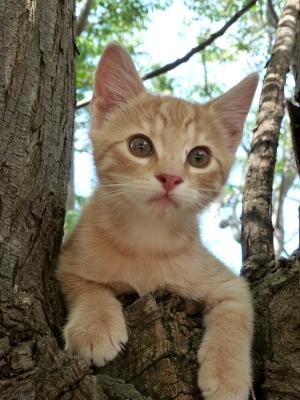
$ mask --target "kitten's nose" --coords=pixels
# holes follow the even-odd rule
[[[162,184],[166,191],[170,191],[174,189],[174,187],[183,182],[183,180],[180,176],[176,176],[167,174],[158,174],[160,175],[156,175],[156,177]]]

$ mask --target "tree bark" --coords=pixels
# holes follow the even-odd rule
[[[129,330],[129,341],[126,354],[116,359],[100,370],[102,374],[107,374],[111,377],[121,379],[127,383],[133,384],[139,391],[155,400],[201,400],[201,394],[197,384],[197,371],[199,367],[197,361],[197,352],[204,329],[202,323],[202,313],[204,305],[198,302],[187,300],[163,292],[159,292],[137,300],[125,308],[125,315]]]
[[[300,258],[294,258],[290,260],[283,259],[269,262],[266,269],[264,257],[259,262],[259,257],[249,261],[244,268],[243,273],[250,283],[254,301],[255,311],[255,338],[253,348],[253,356],[255,377],[254,390],[257,400],[300,400],[300,359],[299,338],[300,314],[299,310],[300,298]]]
[[[288,0],[278,26],[275,45],[269,61],[260,101],[260,106],[249,159],[243,205],[242,232],[244,266],[242,272],[251,284],[255,309],[255,337],[253,351],[255,378],[254,391],[257,399],[268,400],[295,400],[300,398],[300,364],[299,335],[300,315],[299,311],[300,263],[299,254],[287,260],[283,259],[274,260],[273,237],[273,229],[271,220],[272,190],[273,178],[280,125],[284,109],[284,84],[289,67],[294,58],[294,46],[298,44],[295,40],[299,23],[300,4],[299,0],[292,1]]]
[[[242,249],[244,262],[253,256],[264,255],[267,261],[274,258],[272,215],[272,190],[274,171],[280,126],[284,112],[284,87],[287,73],[291,63],[295,41],[300,5],[299,0],[288,0],[278,24],[275,43],[267,69],[262,90],[256,128],[254,134],[250,151],[244,191],[242,221]]]
[[[55,337],[59,338],[63,315],[58,288],[54,275],[54,267],[61,241],[69,172],[75,97],[74,86],[74,39],[73,34],[74,0],[38,0],[3,0],[0,7],[1,44],[0,55],[0,206],[0,297],[1,301],[0,324],[0,391],[2,399],[32,399],[45,380],[54,376],[51,365],[51,356],[61,360],[66,359],[60,353],[53,355],[58,347]],[[60,374],[71,375],[67,368],[67,362],[76,375],[78,360],[70,362],[67,357]],[[48,372],[45,362],[46,357],[49,365]]]

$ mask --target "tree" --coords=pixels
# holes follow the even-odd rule
[[[90,370],[80,358],[62,350],[60,330],[64,319],[63,307],[54,275],[55,264],[62,236],[64,211],[69,173],[74,103],[74,2],[70,0],[49,2],[42,0],[36,2],[5,0],[5,7],[0,8],[1,31],[3,47],[0,59],[0,112],[1,118],[0,163],[0,289],[1,306],[0,319],[0,391],[2,399],[140,399],[200,399],[196,383],[196,351],[203,332],[201,314],[203,305],[161,292],[138,299],[134,295],[123,298],[131,338],[126,353],[99,371]],[[296,32],[300,9],[299,0],[288,0],[278,25],[277,38],[266,75],[256,131],[250,154],[243,214],[243,241],[245,264],[243,271],[251,283],[257,312],[257,331],[254,349],[254,356],[257,372],[255,390],[257,399],[296,400],[300,392],[299,321],[299,259],[275,261],[272,240],[273,231],[270,217],[271,187],[277,141],[282,112],[283,88],[287,70],[292,62],[297,82],[295,98],[299,100],[299,61],[293,57]],[[253,180],[256,166],[262,159],[263,167]],[[270,130],[265,128],[272,116],[275,123]],[[299,131],[296,123],[294,129],[296,139]]]
[[[272,186],[280,126],[284,111],[284,88],[286,76],[291,63],[294,65],[296,87],[295,92],[295,98],[299,99],[298,77],[300,68],[299,57],[295,63],[295,57],[299,43],[300,6],[299,1],[289,0],[286,4],[276,32],[276,41],[268,65],[263,85],[257,121],[249,157],[243,203],[242,226],[242,241],[243,257],[245,261],[243,272],[252,285],[256,310],[256,336],[254,346],[256,378],[256,391],[258,398],[275,399],[295,399],[299,397],[299,353],[297,349],[299,318],[298,304],[299,298],[300,269],[299,258],[284,260],[275,260],[274,256],[273,235],[271,204]],[[299,136],[299,125],[298,130],[293,132]]]
[[[74,0],[48,2],[44,0],[36,2],[5,0],[0,9],[1,31],[0,84],[0,110],[1,120],[0,158],[1,162],[0,175],[1,222],[0,247],[0,295],[1,299],[0,328],[1,379],[0,384],[1,397],[5,399],[38,398],[49,389],[44,383],[56,372],[46,364],[57,349],[63,315],[57,284],[54,278],[54,266],[61,242],[71,151],[75,91],[74,68],[74,55],[75,51],[73,31],[74,15]],[[70,360],[70,367],[74,369],[77,363]]]

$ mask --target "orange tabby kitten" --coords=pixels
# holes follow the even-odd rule
[[[252,74],[222,96],[204,105],[195,104],[174,97],[153,95],[146,92],[127,51],[117,44],[111,44],[106,48],[97,68],[93,94],[91,136],[100,184],[83,211],[79,223],[62,251],[59,264],[58,277],[69,307],[69,318],[64,330],[66,348],[79,354],[89,363],[101,366],[115,357],[128,339],[126,325],[121,305],[115,296],[123,291],[136,290],[141,296],[161,287],[189,298],[202,299],[206,302],[206,332],[198,354],[200,368],[198,378],[199,386],[206,400],[247,400],[251,380],[250,350],[253,327],[253,313],[249,289],[244,279],[235,276],[202,245],[198,229],[197,214],[217,196],[225,182],[234,160],[234,155],[241,138],[244,122],[253,98],[258,79],[257,74]]]

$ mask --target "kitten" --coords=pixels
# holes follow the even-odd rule
[[[234,159],[236,149],[240,142],[245,119],[252,101],[258,80],[257,74],[252,74],[219,98],[204,105],[195,104],[174,97],[153,95],[146,92],[128,52],[117,44],[111,44],[106,48],[97,68],[93,94],[91,136],[97,173],[101,183],[84,209],[79,222],[60,255],[58,277],[68,305],[69,315],[64,331],[66,347],[79,354],[89,363],[101,366],[115,357],[128,338],[125,321],[117,295],[124,291],[135,290],[142,296],[156,289],[163,288],[189,298],[202,299],[206,302],[206,332],[198,354],[200,366],[198,377],[199,386],[206,400],[247,400],[251,380],[250,350],[253,327],[253,313],[248,286],[243,279],[235,276],[202,245],[196,215],[218,195],[226,180]]]

